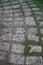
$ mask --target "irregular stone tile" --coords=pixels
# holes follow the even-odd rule
[[[43,42],[43,37],[41,39]]]
[[[36,64],[34,63],[38,64],[42,63],[42,57],[41,56],[35,57],[37,56],[30,56],[32,57],[27,57],[26,59],[26,63],[27,65],[30,64]]]
[[[24,41],[25,40],[24,35],[13,35],[13,36],[12,40],[15,41]]]
[[[12,22],[3,22],[2,24],[5,26],[12,26]]]
[[[17,5],[13,5],[12,8],[19,8],[21,6]]]
[[[28,5],[22,5],[23,10],[24,8],[28,8]]]
[[[21,17],[17,17],[13,20],[16,22],[19,21],[17,22],[22,21],[23,21],[23,18]]]
[[[34,20],[33,17],[26,17],[25,20],[26,24],[29,25],[36,25]]]
[[[34,4],[29,5],[32,7],[36,7],[38,5]]]
[[[15,9],[13,10],[14,14],[17,13],[21,12],[21,10],[19,9]]]
[[[39,22],[39,26],[43,26],[43,22]]]
[[[35,52],[42,52],[42,50],[41,46],[31,46],[30,53]]]
[[[12,37],[12,34],[6,34],[1,37],[3,37],[3,41],[11,41]]]
[[[31,12],[31,9],[29,8],[24,8],[23,11],[26,12]]]
[[[29,28],[28,30],[27,28],[27,33],[30,34],[37,34],[37,30],[38,32],[37,28]]]
[[[20,27],[16,27],[16,34],[21,34],[25,33],[25,29]]]
[[[12,22],[13,18],[4,18],[4,21],[7,21]]]
[[[22,64],[20,65],[24,64],[24,56],[16,54],[11,54],[9,58],[9,62],[11,63],[18,64]]]
[[[5,9],[11,9],[11,6],[5,6],[7,7],[2,7]]]
[[[15,53],[22,53],[20,54],[24,53],[24,45],[16,44],[12,44],[12,48],[11,51]]]
[[[10,5],[10,2],[5,2],[7,3],[3,3],[3,7],[4,6]]]
[[[5,60],[6,53],[1,51],[0,52],[0,60]]]
[[[29,16],[33,14],[30,12],[24,12],[25,17],[26,16]]]
[[[43,29],[40,29],[40,33],[43,34]]]
[[[20,17],[18,16],[22,16],[22,15],[21,11],[20,13],[15,13],[15,16]]]
[[[8,51],[9,49],[9,44],[7,43],[0,43],[0,50],[4,51]]]
[[[22,26],[23,25],[23,21],[18,21],[20,22],[15,21],[17,22],[14,22],[14,26]]]
[[[39,37],[35,35],[28,35],[28,39],[32,41],[32,40],[38,42],[39,41]]]
[[[41,9],[37,8],[34,8],[36,7],[32,8],[33,11],[37,11]]]
[[[18,4],[18,1],[12,1],[11,4],[13,5],[14,4]]]
[[[5,33],[11,33],[12,29],[13,28],[4,28],[2,31]]]

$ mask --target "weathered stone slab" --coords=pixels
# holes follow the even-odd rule
[[[39,37],[35,35],[28,35],[28,39],[32,41],[32,40],[38,42],[39,41]]]
[[[30,53],[35,52],[40,52],[38,53],[42,52],[42,50],[41,46],[31,46]]]
[[[37,56],[30,56],[32,57],[27,57],[26,59],[26,63],[27,65],[30,64],[38,64],[42,63],[42,57],[41,56],[35,57]]]
[[[29,25],[36,25],[34,20],[33,17],[26,17],[25,20],[26,24]]]
[[[12,29],[13,28],[4,28],[2,31],[5,33],[11,33]]]
[[[2,24],[5,26],[12,26],[12,22],[3,22]]]
[[[24,12],[25,17],[26,16],[29,16],[33,14],[30,12]]]
[[[17,17],[13,20],[16,22],[23,21],[23,18],[21,17]]]
[[[25,33],[25,29],[20,27],[17,27],[16,30],[16,34],[24,34]]]
[[[43,22],[39,22],[39,26],[43,26]]]
[[[20,17],[18,16],[22,16],[22,15],[21,11],[20,13],[15,13],[15,16]]]
[[[8,51],[9,49],[9,44],[7,43],[0,43],[0,50],[4,51]]]
[[[11,41],[12,37],[12,34],[5,34],[4,36],[3,34],[3,39],[1,40],[6,41]]]
[[[7,21],[12,22],[13,18],[4,18],[4,21]]]
[[[11,51],[15,53],[22,53],[20,54],[24,53],[24,45],[16,44],[12,44],[12,48]]]
[[[21,6],[17,5],[13,5],[12,8],[19,8]]]
[[[0,52],[0,60],[5,60],[6,53],[1,51]]]
[[[40,33],[43,34],[43,29],[40,29]]]
[[[20,22],[15,21],[17,22],[14,22],[14,26],[22,26],[23,25],[23,21],[18,21]]]
[[[24,64],[24,56],[23,56],[16,54],[11,54],[9,58],[9,62],[11,63],[18,64],[22,64],[20,65]]]
[[[29,28],[28,30],[27,28],[27,33],[30,34],[37,34],[37,28]]]
[[[13,36],[12,40],[15,41],[24,41],[25,40],[24,35],[13,35]]]

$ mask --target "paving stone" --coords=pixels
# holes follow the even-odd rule
[[[14,21],[14,26],[22,26],[23,25],[23,21],[19,21],[19,23],[17,20],[15,23]]]
[[[26,17],[25,20],[26,24],[29,25],[36,25],[34,20],[33,17]]]
[[[7,10],[7,9],[11,9],[11,6],[5,6],[7,7],[2,7]]]
[[[16,22],[19,21],[17,22],[22,21],[23,21],[23,18],[21,17],[17,17],[13,20]]]
[[[38,5],[34,4],[29,5],[32,7],[36,7]]]
[[[11,4],[18,4],[18,1],[12,1]]]
[[[16,44],[12,44],[12,48],[11,51],[15,53],[19,53],[23,54],[24,52],[24,45]]]
[[[25,40],[24,35],[13,35],[13,36],[12,40],[15,41],[24,41]]]
[[[43,26],[43,22],[39,22],[39,26]]]
[[[30,64],[35,64],[39,63],[39,65],[42,61],[42,57],[41,56],[35,57],[37,56],[30,56],[32,57],[27,57],[26,59],[26,63],[27,65]]]
[[[30,53],[35,52],[42,52],[42,50],[41,46],[31,46]]]
[[[28,35],[28,39],[32,41],[32,40],[38,42],[39,41],[39,37],[35,35]]]
[[[13,11],[14,13],[18,13],[22,11],[19,9],[14,9]]]
[[[9,49],[9,44],[7,43],[0,43],[0,50],[4,51],[8,51]]]
[[[37,28],[29,28],[28,30],[27,28],[27,33],[31,35],[32,34],[37,34],[37,30],[38,32]]]
[[[5,33],[11,33],[12,29],[13,28],[4,28],[2,31]]]
[[[0,60],[5,60],[6,53],[1,51],[0,52]]]
[[[19,8],[21,6],[17,5],[13,5],[12,8]]]
[[[39,11],[41,9],[37,8],[35,8],[35,7],[31,9],[34,11]]]
[[[4,21],[7,21],[12,22],[13,18],[4,18]]]
[[[3,22],[2,24],[5,26],[12,26],[12,22]]]
[[[26,16],[29,16],[33,14],[30,12],[24,12],[25,17]]]
[[[20,17],[18,16],[22,16],[22,15],[21,11],[20,13],[15,13],[15,16]]]
[[[24,34],[25,32],[24,28],[20,27],[16,27],[16,34]]]
[[[43,34],[43,29],[40,29],[40,33]]]
[[[26,12],[31,12],[31,9],[29,8],[24,8],[23,11]]]
[[[11,41],[12,37],[12,34],[6,34],[1,37],[3,37],[3,41]]]
[[[43,37],[41,39],[43,42]]]
[[[24,56],[16,54],[11,54],[9,58],[9,62],[11,63],[18,64],[24,64]]]

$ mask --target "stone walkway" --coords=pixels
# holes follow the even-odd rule
[[[40,8],[37,7],[37,3],[36,5],[35,2],[31,0],[25,0],[27,1],[23,0],[15,1],[11,0],[13,1],[10,0],[8,3],[8,0],[2,0],[0,6],[0,24],[2,24],[6,27],[2,29],[0,29],[0,61],[4,62],[3,61],[10,63],[14,65],[28,65],[37,64],[35,65],[40,64],[42,64],[43,65],[42,63],[43,59],[42,57],[43,55],[43,51],[42,53],[43,47],[43,43],[42,45],[43,41],[43,12],[40,11]],[[29,52],[34,54],[30,55],[28,54],[26,57],[24,54],[24,48],[26,47],[25,44],[22,43],[25,41],[25,32],[28,37],[29,42],[28,47],[30,47],[30,48]],[[38,57],[37,54],[36,55],[33,53],[38,53]]]

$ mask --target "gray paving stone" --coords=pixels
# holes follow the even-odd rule
[[[23,21],[16,21],[15,23],[14,21],[14,26],[22,26],[23,25]]]
[[[28,39],[31,40],[38,42],[39,41],[39,37],[35,35],[28,35]]]
[[[40,52],[38,53],[42,52],[42,50],[41,46],[31,46],[30,53],[35,52]]]
[[[0,43],[0,50],[4,51],[8,51],[9,49],[9,43]]]
[[[6,35],[3,35],[2,39],[3,37],[3,41],[11,41],[12,37],[12,34],[4,34]]]
[[[3,22],[2,24],[5,26],[12,26],[12,22]]]
[[[12,48],[11,51],[15,53],[19,53],[23,54],[24,52],[24,45],[16,44],[12,44]]]
[[[0,52],[0,60],[5,60],[6,53],[1,51]]]
[[[36,25],[35,21],[34,21],[33,17],[26,17],[25,20],[26,24],[29,25]]]
[[[40,33],[43,34],[43,29],[40,29]]]
[[[22,64],[23,65],[24,63],[24,56],[23,56],[16,54],[11,54],[9,58],[9,62],[11,63],[18,64]]]
[[[26,16],[29,16],[33,14],[30,12],[24,12],[25,17]]]
[[[27,33],[30,34],[37,34],[37,30],[38,32],[37,28],[29,28],[28,30],[27,28]]]
[[[25,33],[25,29],[21,27],[16,27],[16,34],[24,34]]]
[[[40,64],[42,61],[42,57],[40,55],[39,57],[31,56],[32,57],[27,57],[26,59],[26,63],[27,65],[30,64]]]
[[[24,35],[13,35],[13,36],[12,40],[15,41],[19,41],[17,42],[21,41],[24,41],[25,40]]]

